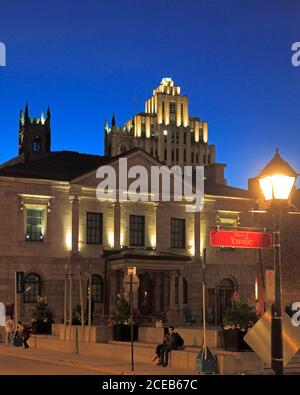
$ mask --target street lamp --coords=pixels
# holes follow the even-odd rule
[[[280,239],[280,227],[282,211],[287,205],[289,199],[293,188],[296,182],[297,174],[287,162],[282,159],[277,148],[275,155],[271,161],[267,164],[258,177],[260,188],[263,194],[266,203],[268,203],[274,219],[274,236],[273,240],[274,260],[275,294],[274,303],[272,307],[271,338],[271,348],[272,368],[276,375],[283,375],[283,349],[282,326],[282,307],[281,262]]]

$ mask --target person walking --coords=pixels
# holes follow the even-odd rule
[[[15,327],[12,315],[6,322],[5,325],[6,341],[6,345],[8,346],[12,346],[13,344],[13,340],[15,331]]]
[[[22,339],[23,344],[25,349],[28,349],[29,347],[28,343],[27,342],[30,336],[28,329],[23,325],[21,321],[18,322],[17,330],[19,335]]]
[[[183,346],[184,342],[180,335],[176,333],[174,327],[170,326],[168,329],[168,333],[165,339],[165,343],[160,349],[160,360],[158,364],[156,365],[161,365],[165,368],[168,364],[169,353],[173,350],[178,350],[178,348]]]

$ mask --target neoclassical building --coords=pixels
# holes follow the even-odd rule
[[[213,146],[207,145],[207,125],[199,120],[188,117],[187,98],[180,96],[180,88],[173,86],[172,80],[164,79],[152,98],[147,101],[145,115],[136,115],[127,130],[135,129],[125,148],[121,148],[124,140],[114,140],[114,125],[106,133],[106,156],[81,154],[69,151],[51,152],[50,110],[45,118],[30,118],[28,107],[20,117],[20,134],[19,155],[0,167],[0,300],[8,306],[14,305],[15,271],[24,272],[24,293],[18,296],[18,313],[25,322],[29,321],[30,311],[38,295],[46,296],[49,304],[55,310],[55,322],[63,320],[66,264],[69,264],[73,287],[73,306],[80,303],[79,276],[81,272],[85,309],[87,304],[88,278],[92,280],[93,313],[94,323],[101,322],[105,315],[114,314],[116,294],[123,294],[123,279],[127,267],[134,265],[141,284],[133,302],[141,317],[161,317],[175,323],[184,319],[184,311],[187,306],[195,316],[201,314],[201,289],[203,252],[206,248],[207,265],[206,282],[207,301],[212,323],[219,324],[234,291],[238,291],[241,299],[255,304],[256,251],[209,247],[209,230],[217,226],[235,228],[253,226],[253,216],[249,213],[254,204],[247,191],[228,186],[224,176],[225,165],[215,163]],[[176,132],[179,132],[179,164],[205,164],[205,189],[204,206],[201,212],[187,212],[186,207],[188,203],[175,201],[171,192],[171,201],[99,201],[95,192],[101,179],[97,178],[97,170],[104,165],[113,167],[118,175],[120,158],[127,158],[129,169],[136,164],[150,170],[151,166],[159,166],[163,162],[173,164],[172,151],[176,145]],[[151,155],[151,131],[152,120],[156,135],[154,141],[158,142],[158,155]],[[167,149],[167,160],[164,160],[164,149]],[[175,103],[175,114],[171,108],[171,103]],[[175,136],[174,143],[170,142],[173,132]],[[164,112],[160,106],[165,100]],[[186,145],[182,142],[186,133]],[[132,147],[130,141],[138,142]],[[145,123],[145,137],[142,129]],[[166,127],[167,135],[162,132]]]

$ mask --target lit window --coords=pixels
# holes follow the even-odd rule
[[[94,303],[103,303],[103,280],[101,276],[97,274],[93,274],[92,277],[92,299]],[[88,287],[89,289],[89,284]]]
[[[221,227],[225,227],[236,228],[238,227],[238,218],[236,217],[219,217],[219,223]]]
[[[27,216],[26,221],[26,241],[43,241],[42,227],[43,225],[43,209],[36,209],[28,208],[26,211]]]
[[[36,303],[37,301],[37,297],[42,295],[41,294],[41,280],[38,274],[34,273],[30,273],[25,277],[24,282],[24,303]]]
[[[175,114],[176,111],[176,107],[175,102],[171,102],[170,105],[170,114]]]

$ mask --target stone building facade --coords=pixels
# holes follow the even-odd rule
[[[28,106],[20,116],[20,136],[19,155],[0,166],[0,301],[11,307],[15,302],[15,272],[24,272],[24,293],[17,296],[17,310],[24,321],[29,323],[31,310],[38,295],[46,296],[50,307],[54,309],[56,322],[61,322],[64,315],[65,283],[69,294],[70,278],[72,279],[72,307],[80,303],[79,277],[83,288],[84,306],[86,310],[88,290],[92,291],[94,323],[98,323],[114,312],[116,295],[123,293],[123,278],[128,266],[135,265],[141,284],[133,302],[141,317],[161,317],[174,323],[185,319],[187,308],[196,316],[201,314],[202,293],[201,289],[203,256],[205,250],[207,262],[206,277],[207,307],[211,324],[219,324],[234,292],[238,292],[241,299],[254,305],[257,264],[257,252],[253,250],[217,248],[210,247],[210,229],[217,226],[234,229],[254,226],[254,220],[250,212],[255,201],[247,191],[228,186],[224,176],[225,165],[215,163],[215,147],[208,144],[208,123],[188,115],[188,101],[170,79],[164,79],[146,103],[145,113],[136,115],[121,129],[113,122],[112,127],[105,130],[105,156],[87,155],[69,151],[51,152],[50,112],[38,119],[29,118]],[[128,170],[133,166],[142,166],[150,172],[150,167],[165,164],[194,165],[205,164],[205,187],[204,206],[201,212],[188,212],[185,207],[190,203],[175,201],[173,194],[170,202],[160,201],[98,201],[96,194],[98,183],[97,170],[102,166],[112,166],[119,175],[119,158],[127,158]]]
[[[199,316],[201,309],[201,265],[203,249],[207,248],[207,299],[216,323],[220,322],[221,317],[234,291],[238,291],[242,299],[254,303],[256,261],[254,252],[250,250],[235,250],[217,249],[209,247],[209,229],[219,224],[234,226],[250,226],[252,219],[248,213],[252,204],[246,192],[215,183],[207,184],[204,207],[201,213],[189,213],[182,202],[99,202],[96,197],[96,188],[100,179],[95,178],[98,167],[105,164],[118,167],[118,157],[112,159],[63,151],[21,164],[6,166],[0,170],[0,214],[1,218],[0,273],[0,299],[7,305],[14,303],[14,283],[16,270],[25,273],[25,293],[18,296],[19,311],[22,319],[29,321],[30,311],[37,295],[46,296],[51,307],[56,311],[56,322],[61,322],[63,315],[65,279],[65,265],[70,262],[73,281],[73,306],[79,303],[79,272],[81,272],[86,304],[89,273],[92,274],[94,302],[93,306],[95,322],[100,322],[105,314],[111,314],[114,309],[116,295],[123,293],[123,279],[126,266],[134,264],[141,281],[135,304],[141,315],[163,316],[175,323],[182,315],[184,306],[189,306],[193,313]],[[124,154],[128,160],[128,166],[137,165],[148,167],[159,163],[143,150],[137,148]]]

